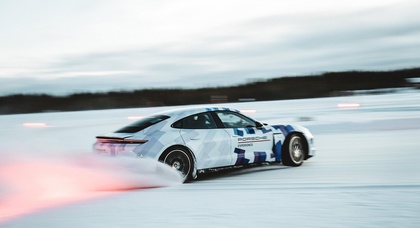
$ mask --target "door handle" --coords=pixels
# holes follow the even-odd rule
[[[190,138],[190,140],[200,140],[200,138]]]

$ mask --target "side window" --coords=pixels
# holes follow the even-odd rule
[[[223,124],[225,128],[239,128],[256,127],[256,123],[252,120],[238,113],[232,112],[216,112],[218,116]]]
[[[211,113],[201,113],[190,116],[178,121],[172,125],[174,128],[191,129],[212,129],[217,128],[217,126],[214,121],[210,114]]]

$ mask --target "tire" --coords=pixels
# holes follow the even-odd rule
[[[284,145],[283,149],[282,158],[282,163],[287,166],[299,166],[303,164],[305,157],[307,153],[307,148],[308,148],[305,142],[305,140],[302,135],[296,134],[292,134],[288,139]]]
[[[173,147],[175,148],[170,148],[165,154],[161,160],[161,162],[165,163],[166,164],[180,172],[183,178],[183,182],[187,181],[192,179],[193,164],[193,160],[191,157],[189,152],[183,148],[179,147]]]

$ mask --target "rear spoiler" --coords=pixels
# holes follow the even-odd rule
[[[117,137],[101,136],[96,136],[97,141],[103,143],[141,143],[145,143],[149,140],[132,139],[129,139],[121,137]]]

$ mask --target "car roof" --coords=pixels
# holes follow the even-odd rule
[[[171,117],[175,117],[176,119],[181,118],[198,113],[213,111],[229,111],[238,112],[240,111],[235,109],[223,107],[211,107],[207,106],[205,107],[194,107],[175,109],[169,110],[158,113],[157,114],[163,115],[167,115]]]

